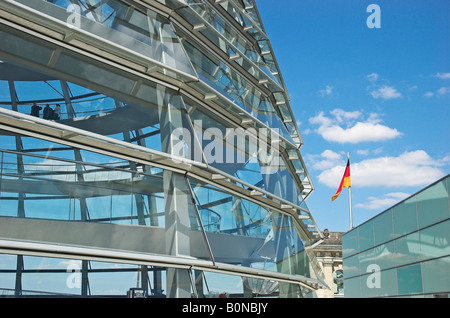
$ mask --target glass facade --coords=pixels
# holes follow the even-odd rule
[[[300,150],[302,143],[280,72],[253,1],[218,1],[44,0],[13,0],[0,2],[0,219],[0,295],[7,297],[216,297],[222,293],[235,297],[277,296],[282,297],[311,297],[318,288],[327,288],[320,268],[310,248],[323,238],[306,204],[306,199],[313,190]]]
[[[450,221],[449,196],[450,176],[447,176],[345,234],[343,238],[343,258],[345,283],[345,297],[447,297],[450,293]]]

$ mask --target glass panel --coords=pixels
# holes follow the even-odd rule
[[[363,224],[359,227],[359,243],[360,251],[364,251],[365,250],[373,247],[374,245],[373,221],[374,220],[370,220]]]
[[[222,62],[214,60],[213,56],[207,56],[193,45],[187,41],[183,41],[184,46],[193,64],[197,71],[199,78],[208,85],[215,89],[225,96],[231,101],[258,119],[272,129],[277,129],[277,132],[287,140],[294,144],[293,140],[272,105],[270,105],[267,97],[262,94],[259,90],[248,82],[248,81]]]
[[[107,70],[104,68],[87,63],[69,55],[61,54],[56,63],[55,68],[64,72],[64,73],[73,75],[77,77],[81,77],[85,80],[91,81],[95,80],[95,83],[114,89],[121,92],[130,92],[134,85],[134,81]]]
[[[446,255],[450,255],[450,220],[443,222],[427,228],[420,231],[420,246],[421,258],[424,259],[439,257]]]
[[[362,275],[366,273],[368,273],[372,272],[372,267],[375,263],[375,249],[371,249],[360,253],[359,256],[360,270]]]
[[[37,44],[25,38],[20,37],[6,32],[0,29],[0,37],[2,40],[2,44],[0,50],[11,54],[15,56],[25,58],[32,61],[36,62],[40,64],[47,64],[52,54],[52,50],[46,47]]]
[[[423,292],[422,283],[422,273],[420,264],[416,264],[414,265],[406,266],[397,268],[398,290],[398,294],[400,295],[419,294]]]
[[[359,243],[358,236],[359,227],[346,233],[342,236],[342,240],[343,256],[344,259],[360,251],[359,247]]]
[[[9,92],[9,86],[7,81],[0,81],[0,102],[1,107],[7,107],[8,109],[8,105],[10,110],[11,108],[11,100]],[[5,65],[3,61],[0,60],[0,68],[2,68],[3,70],[4,65]],[[4,72],[0,72],[1,75]]]
[[[344,275],[346,278],[350,278],[354,276],[357,276],[361,274],[359,260],[359,255],[354,256],[343,259],[343,265]]]
[[[0,86],[2,96],[9,96],[11,91],[17,100],[13,108],[20,112],[55,121],[59,123],[91,132],[125,141],[156,150],[168,152],[170,142],[177,151],[169,154],[181,156],[187,159],[203,161],[202,152],[192,130],[192,125],[184,109],[184,104],[178,93],[161,85],[142,85],[136,96],[145,100],[145,105],[100,93],[64,80],[57,79],[42,73],[14,64],[3,62],[0,67],[9,66],[9,72],[5,74],[6,78],[20,74],[20,80],[12,82],[0,81],[6,84]],[[118,75],[88,65],[74,58],[61,56],[60,60],[61,64],[68,72],[78,73],[81,69],[85,70],[86,79],[94,78],[108,86],[122,92],[130,90],[134,82],[123,78]],[[0,101],[0,106],[12,109],[11,98]],[[75,70],[63,61],[76,63]],[[31,112],[37,106],[37,113]],[[46,115],[49,108],[52,115]],[[168,115],[171,119],[168,126]]]
[[[23,147],[26,147],[27,153],[17,151],[13,137],[2,135],[0,139],[4,148],[1,153],[1,164],[2,174],[1,185],[2,201],[0,212],[2,216],[21,216],[62,220],[87,220],[105,223],[118,223],[146,225],[158,225],[158,212],[162,213],[164,199],[163,190],[162,170],[155,168],[65,146],[29,137],[18,137]]]
[[[378,290],[378,292],[377,296],[380,297],[396,296],[398,293],[397,272],[396,268],[391,270],[380,271],[380,287]]]
[[[242,298],[265,297],[297,297],[301,296],[301,290],[286,287],[283,285],[289,285],[273,281],[250,277],[243,277],[205,271],[194,271],[197,293],[200,298]],[[282,292],[285,289],[290,289],[296,292],[287,295],[280,292],[280,288]]]
[[[6,297],[10,297],[14,296],[15,283],[16,279],[17,259],[15,255],[4,254],[0,254],[0,270],[1,268],[0,275],[0,289],[1,295]],[[0,207],[1,209],[1,204]]]
[[[362,277],[358,276],[353,278],[347,279],[346,278],[344,282],[345,294],[344,298],[360,298],[361,296],[361,278]]]
[[[200,297],[214,298],[225,297],[229,298],[233,295],[242,295],[244,297],[250,297],[252,293],[244,293],[244,278],[239,276],[235,276],[205,271],[199,272],[200,271],[195,271],[197,282],[197,291]]]
[[[231,45],[247,58],[238,58],[234,61],[241,65],[251,74],[260,79],[266,77],[256,70],[255,71],[254,64],[278,85],[274,85],[269,82],[266,84],[273,90],[282,90],[279,77],[273,75],[266,64],[264,58],[261,54],[259,48],[251,44],[240,32],[235,29],[215,10],[205,1],[199,0],[188,0],[189,7],[197,14],[192,13],[190,10],[180,10],[178,13],[193,25],[200,25],[206,22],[221,35],[218,35],[208,28],[199,31],[203,34],[232,58],[236,54]],[[233,53],[229,54],[231,50]]]
[[[416,262],[420,260],[420,247],[419,234],[420,233],[417,232],[404,236],[395,240],[395,261],[397,266]]]
[[[84,260],[8,255],[0,254],[0,261],[3,270],[9,269],[12,273],[0,273],[0,289],[3,297],[25,296],[38,297],[101,297],[166,298],[166,290],[171,288],[166,277],[166,273],[170,268],[118,263],[113,263]],[[194,297],[194,289],[198,298],[218,298],[224,296],[228,298],[259,297],[303,297],[308,296],[308,290],[303,290],[296,284],[279,283],[275,281],[244,277],[213,272],[193,270],[192,275],[195,282],[195,290],[192,282],[188,288]],[[16,275],[15,270],[20,262],[23,269],[22,275]]]
[[[80,15],[80,21],[74,26],[127,49],[131,49],[135,52],[182,72],[195,77],[195,74],[187,58],[169,21],[155,12],[148,10],[145,14],[117,0],[102,1],[98,0],[93,1],[79,0],[75,1],[57,0],[15,0],[21,3],[53,17],[65,23],[70,20],[70,13],[75,12]],[[91,40],[93,45],[102,45]]]
[[[304,243],[295,228],[290,217],[274,212],[245,199],[231,195],[215,187],[191,181],[196,201],[216,262],[239,264],[243,266],[290,274],[310,276],[309,261],[304,249]]]
[[[84,296],[129,297],[130,290],[143,290],[147,297],[163,297],[162,283],[165,287],[165,275],[158,274],[165,270],[164,268],[149,266],[143,266],[127,264],[85,261],[70,259],[35,257],[30,256],[0,255],[2,269],[11,268],[14,272],[9,279],[0,279],[0,288],[2,296],[11,297],[29,296],[36,297],[77,297]],[[22,275],[16,276],[15,271],[19,262],[23,267]],[[86,279],[81,278],[84,274]]]
[[[0,216],[22,217],[69,221],[86,221],[91,222],[163,227],[167,224],[173,224],[181,219],[185,222],[185,242],[189,242],[193,247],[185,251],[186,255],[208,260],[210,256],[206,243],[202,235],[198,218],[185,177],[181,175],[171,174],[161,169],[57,144],[28,137],[2,135],[0,139],[3,145],[11,145],[11,149],[1,149],[0,154],[1,158],[0,167],[2,173],[0,181]],[[17,150],[17,145],[26,146],[26,152]],[[172,219],[174,213],[181,213],[179,219]],[[154,235],[165,232],[152,231]]]
[[[375,247],[375,262],[382,270],[384,269],[391,268],[396,266],[395,261],[395,256],[394,241],[391,241],[391,242],[379,245],[380,246]]]
[[[414,197],[408,199],[397,205],[393,207],[393,216],[394,228],[395,238],[412,232],[418,229],[417,223],[416,202],[416,196],[412,196]]]
[[[424,190],[416,195],[417,199],[417,204],[418,218],[419,228],[427,226],[439,221],[449,218],[449,198],[446,179],[445,179]]]
[[[273,138],[270,131],[266,129],[250,129],[246,130],[227,127],[219,122],[220,118],[214,119],[213,114],[206,114],[206,112],[196,109],[191,113],[190,117],[198,139],[202,144],[203,153],[208,164],[238,178],[285,199],[297,205],[301,205],[303,201],[298,188],[285,162],[276,148],[263,142]],[[195,103],[185,97],[184,100],[189,107],[194,107]]]
[[[243,0],[244,8],[246,12],[248,15],[248,17],[252,19],[252,21],[258,25],[258,27],[262,29],[261,25],[255,4],[254,3],[252,0]]]
[[[423,283],[424,293],[436,293],[443,292],[448,293],[450,290],[450,257],[445,257],[427,261],[422,263],[422,267]]]
[[[381,287],[382,289],[381,273],[377,268],[372,270],[372,268],[366,271],[370,274],[368,274],[361,276],[361,297],[365,298],[369,298],[378,297]]]
[[[378,245],[382,243],[387,242],[393,239],[393,226],[392,213],[392,209],[388,209],[390,210],[386,211],[374,218],[373,222],[374,228],[375,245]]]

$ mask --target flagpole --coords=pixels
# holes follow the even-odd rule
[[[353,229],[352,214],[352,204],[351,191],[351,187],[352,186],[348,187],[349,199],[349,217],[350,225],[349,230]]]
[[[349,223],[350,225],[349,230],[353,229],[352,212],[352,205],[351,188],[351,183],[349,187],[348,186],[349,203]],[[349,152],[348,154],[348,162],[349,160]]]

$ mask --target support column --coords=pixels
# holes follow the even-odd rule
[[[332,289],[328,290],[327,289],[326,297],[331,298],[333,298],[333,261],[331,260],[329,261],[324,261],[323,266],[324,264],[323,269],[324,275],[327,283],[330,287]]]
[[[322,262],[322,268],[325,280],[328,285],[331,289],[330,290],[326,289],[323,289],[317,292],[318,297],[323,298],[334,298],[333,283],[334,285],[333,268],[333,259],[330,257],[324,257],[323,261]]]
[[[152,267],[153,273],[153,286],[152,293],[157,296],[159,296],[163,294],[162,277],[162,269],[161,269],[157,267]]]
[[[281,273],[290,274],[295,274],[295,261],[290,243],[290,241],[288,217],[284,215],[272,215],[272,221],[274,228],[274,238],[276,246],[276,255],[277,271]],[[298,291],[293,285],[288,283],[280,282],[279,285],[279,296],[282,298],[286,298],[295,297]]]
[[[15,298],[22,296],[22,273],[24,269],[23,255],[17,255],[16,273],[15,286]],[[18,99],[15,87],[14,81],[8,81],[11,103],[12,110],[18,111]],[[17,216],[22,218],[25,217],[25,207],[24,203],[25,197],[25,193],[19,190],[18,197],[18,207]],[[25,173],[22,154],[18,154],[16,164],[17,162],[17,172],[19,176],[19,182],[23,181],[21,176]],[[23,151],[23,145],[22,141],[21,136],[17,135],[15,137],[16,149],[19,153]]]
[[[190,256],[189,218],[189,209],[190,199],[188,198],[186,184],[184,177],[173,173],[169,171],[165,171],[163,175],[164,182],[165,212],[165,222],[166,230],[165,234],[166,254],[174,256]],[[184,269],[167,268],[167,298],[190,298],[191,292],[190,279],[188,270]]]
[[[271,217],[275,243],[276,255],[277,271],[283,273],[292,274],[291,254],[289,240],[289,234],[287,231],[288,226],[286,216],[279,214],[272,214]],[[263,174],[264,181],[267,189],[276,195],[281,195],[283,189],[283,185],[277,174]],[[283,298],[288,297],[292,294],[292,288],[291,284],[280,282],[279,285],[279,296]]]
[[[189,207],[192,203],[186,181],[183,175],[176,174],[170,171],[163,171],[163,177],[165,208],[165,238],[166,254],[173,256],[190,256],[190,240],[189,231],[190,227],[189,216]],[[180,97],[168,91],[165,87],[159,86],[157,95],[158,99],[162,150],[168,154],[179,155],[184,148],[180,146],[179,134],[174,133],[177,128],[183,128],[183,112]],[[190,277],[188,270],[182,269],[168,268],[166,274],[166,289],[168,298],[190,298],[191,294]]]
[[[135,199],[137,212],[138,224],[141,225],[146,225],[145,218],[145,211],[144,213],[145,208],[144,197],[142,194],[138,193],[133,193]],[[124,131],[122,132],[124,141],[132,143],[131,142],[131,136],[129,131]],[[131,171],[137,171],[137,166],[135,162],[131,161],[129,161]],[[119,108],[123,107],[119,101],[115,99],[115,104],[116,108]],[[133,183],[133,181],[134,177],[139,175],[137,173],[133,173],[131,183]],[[141,145],[142,145],[142,140],[141,142],[137,142]],[[131,223],[133,223],[133,220],[131,220]],[[145,148],[145,143],[144,146]]]
[[[60,80],[60,83],[63,94],[64,99],[68,118],[75,118],[76,114],[71,101],[71,96],[69,87],[66,81]],[[89,289],[89,280],[88,276],[89,268],[89,261],[85,260],[82,260],[81,273],[82,278],[81,291],[81,296],[86,297],[90,294]],[[83,160],[80,149],[74,148],[74,157],[77,162],[76,164],[77,180],[76,182],[84,182],[84,171]],[[86,199],[83,195],[79,195],[80,209],[80,217],[81,221],[88,221],[90,217]]]
[[[204,284],[204,275],[203,271],[195,270],[194,269],[195,284],[197,292],[198,298],[203,298],[205,297]]]

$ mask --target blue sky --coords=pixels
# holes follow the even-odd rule
[[[348,190],[344,189],[339,197],[332,203],[331,198],[338,188],[349,153],[351,162],[353,225],[358,225],[449,173],[450,167],[450,0],[365,1],[361,0],[257,0],[258,9],[272,46],[291,99],[291,106],[305,144],[301,150],[316,190],[306,202],[321,230],[327,228],[331,231],[347,231],[349,226]],[[380,8],[381,28],[368,28],[366,21],[372,12],[365,12],[369,4],[377,4]]]

